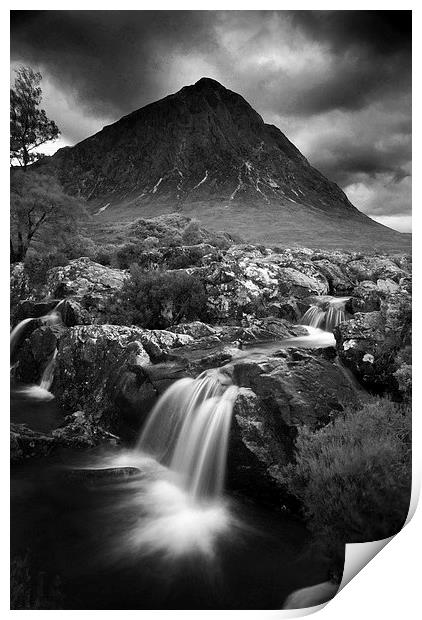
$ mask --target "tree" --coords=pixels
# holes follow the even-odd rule
[[[10,153],[11,161],[18,161],[25,171],[28,164],[37,159],[38,155],[34,150],[48,141],[56,139],[60,133],[56,123],[48,118],[45,111],[39,108],[42,97],[42,91],[40,85],[42,77],[39,72],[35,72],[29,67],[21,67],[16,70],[17,76],[10,94]]]
[[[21,170],[12,170],[11,179],[11,236],[10,241],[12,262],[23,261],[30,246],[36,242],[43,242],[50,247],[57,247],[74,233],[78,223],[85,212],[81,201],[66,195],[57,179],[47,174],[39,173],[29,170],[25,173]]]

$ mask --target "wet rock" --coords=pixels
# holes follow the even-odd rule
[[[261,399],[249,388],[240,388],[234,407],[228,454],[228,485],[243,492],[249,497],[253,497],[265,503],[281,506],[284,498],[283,490],[278,484],[277,477],[273,475],[281,467],[289,462],[292,452],[292,445],[287,428],[285,433],[275,431],[277,425],[274,420],[271,412],[265,406]]]
[[[43,317],[54,310],[54,309],[60,301],[55,299],[49,300],[36,301],[29,299],[24,299],[18,303],[13,318],[13,323],[14,325],[27,318],[38,318]]]
[[[166,356],[169,350],[193,340],[188,335],[176,334],[162,330],[144,330],[140,328],[111,325],[88,325],[69,328],[59,341],[55,378],[51,389],[59,403],[67,409],[83,409],[97,423],[112,431],[125,432],[126,426],[137,429],[145,418],[152,404],[157,397],[158,391],[147,370],[151,366],[151,362]]]
[[[115,445],[119,442],[119,438],[107,432],[90,419],[84,412],[79,411],[66,418],[67,424],[48,433],[42,433],[31,429],[25,424],[11,424],[10,440],[11,444],[11,462],[15,464],[30,458],[40,458],[48,456],[60,449],[85,449],[94,447],[104,443]]]
[[[69,327],[72,327],[76,325],[87,325],[93,323],[93,318],[90,312],[84,308],[82,304],[74,299],[70,298],[63,301],[58,309],[64,324]]]
[[[325,276],[329,284],[329,293],[333,295],[341,295],[350,293],[353,288],[353,283],[351,280],[338,265],[327,259],[320,259],[322,260],[317,260],[313,263],[318,270]]]
[[[280,426],[284,434],[288,428],[291,437],[295,437],[297,425],[305,424],[311,428],[317,428],[326,424],[334,415],[350,405],[358,403],[358,396],[354,387],[348,378],[326,352],[290,348],[278,351],[273,356],[259,355],[251,359],[234,361],[225,368],[232,373],[234,384],[253,390]]]
[[[234,408],[228,462],[230,484],[251,496],[279,507],[289,500],[283,479],[283,468],[293,457],[295,440],[298,428],[305,424],[312,429],[322,427],[346,408],[358,404],[359,396],[353,384],[348,377],[329,355],[308,350],[289,349],[279,351],[272,356],[261,355],[251,359],[234,361],[222,369],[232,377],[234,384],[241,386]]]
[[[11,424],[10,439],[10,453],[11,463],[15,464],[26,460],[27,458],[48,456],[54,450],[54,439],[50,436],[33,430],[23,424]]]
[[[390,295],[381,301],[380,310],[366,313],[357,313],[349,320],[339,325],[335,330],[335,335],[338,353],[341,360],[367,388],[381,393],[389,392],[395,396],[399,394],[398,378],[396,374],[400,367],[400,351],[411,346],[411,298],[405,293],[402,292]]]
[[[30,384],[38,383],[47,365],[50,361],[58,345],[60,339],[67,330],[63,325],[57,324],[55,325],[42,325],[34,330],[26,339],[17,351],[16,358],[17,363],[14,372],[15,377],[19,382]]]

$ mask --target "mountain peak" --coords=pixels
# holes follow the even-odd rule
[[[214,90],[227,90],[221,83],[214,79],[207,77],[201,77],[194,85],[194,87],[203,89],[204,88]]]
[[[378,226],[353,207],[342,190],[312,167],[300,152],[277,127],[267,124],[242,96],[228,89],[212,78],[203,77],[194,84],[183,88],[175,94],[135,111],[71,148],[58,151],[53,157],[39,164],[51,167],[69,193],[84,196],[103,212],[109,217],[114,208],[121,211],[127,208],[139,218],[142,214],[153,215],[176,210],[197,214],[204,223],[216,220],[220,229],[225,226],[228,232],[247,225],[267,228],[258,235],[277,236],[276,229],[290,224],[290,231],[300,230],[302,220],[314,221],[316,230],[320,219],[329,230],[335,217],[336,222],[352,219],[366,227]],[[235,212],[240,219],[235,225]],[[256,224],[258,215],[263,224]]]

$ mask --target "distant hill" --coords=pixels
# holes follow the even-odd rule
[[[226,231],[252,241],[283,246],[336,247],[366,249],[398,250],[410,247],[410,235],[403,235],[371,220],[352,205],[343,191],[314,168],[277,127],[267,124],[241,96],[227,89],[213,79],[203,78],[195,84],[182,88],[179,92],[137,110],[76,145],[59,150],[54,156],[41,160],[36,166],[48,168],[56,173],[69,193],[87,198],[98,223],[126,221],[141,217],[151,217],[176,211],[198,218],[209,229]]]

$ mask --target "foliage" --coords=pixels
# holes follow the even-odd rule
[[[10,155],[12,161],[17,160],[24,169],[39,156],[35,152],[36,148],[48,141],[56,139],[59,135],[59,131],[54,121],[48,119],[44,110],[39,108],[42,97],[42,91],[40,85],[42,77],[40,73],[36,73],[29,67],[20,66],[16,71],[14,86],[10,93]]]
[[[183,231],[181,236],[183,245],[190,245],[190,246],[199,244],[204,240],[201,234],[199,222],[193,218],[186,226]]]
[[[81,219],[85,213],[81,202],[65,194],[59,182],[50,175],[37,173],[31,170],[26,172],[18,171],[12,171],[11,178],[11,262],[24,260],[29,248],[35,243],[56,247],[61,244],[65,243],[68,238],[74,234]]]
[[[156,328],[162,329],[179,322],[205,318],[206,297],[203,283],[196,277],[183,272],[151,271],[144,271],[136,264],[131,267],[130,276],[126,281],[122,289],[113,301],[110,310],[114,322],[120,324],[133,324],[152,329]]]
[[[362,542],[376,540],[390,536],[398,532],[406,519],[410,499],[411,477],[411,452],[410,437],[411,431],[410,408],[404,405],[397,405],[385,399],[364,406],[360,411],[348,410],[340,417],[320,430],[312,431],[305,427],[300,429],[296,442],[296,461],[284,470],[285,481],[290,492],[300,500],[311,530],[324,545],[332,557],[338,559],[342,557],[345,542]]]

